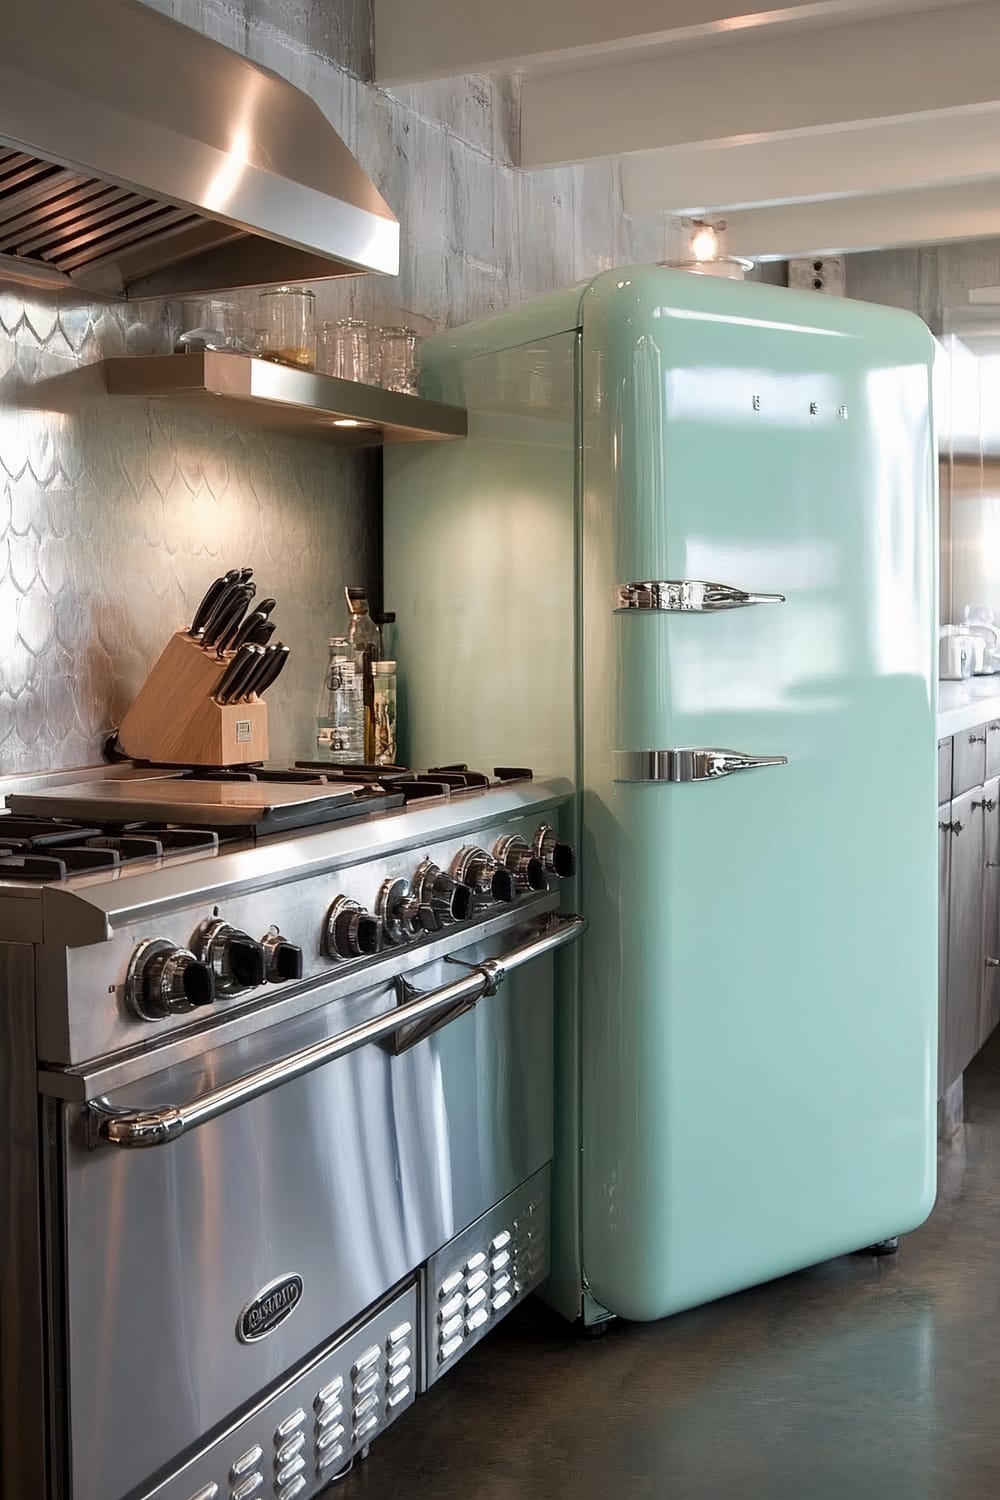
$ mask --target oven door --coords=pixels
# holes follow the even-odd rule
[[[391,985],[363,991],[159,1073],[154,1048],[142,1059],[148,1071],[104,1104],[127,1120],[129,1107],[195,1105],[262,1077],[270,1084],[150,1149],[116,1149],[95,1134],[93,1108],[59,1104],[51,1180],[61,1185],[64,1252],[60,1278],[64,1311],[71,1500],[113,1500],[145,1492],[151,1481],[424,1262],[433,1252],[552,1158],[552,958],[544,955],[516,970],[498,990],[489,984],[473,1009],[452,1006],[409,1029],[364,1045],[279,1083],[291,1064],[398,1006],[402,997]],[[440,961],[408,977],[424,991],[453,984],[466,971]],[[462,951],[463,961],[478,962],[532,936],[522,930]],[[273,1283],[292,1310],[267,1302]]]

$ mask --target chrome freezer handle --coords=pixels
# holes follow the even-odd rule
[[[781,755],[754,755],[727,749],[705,747],[692,749],[616,751],[613,765],[614,780],[619,782],[680,783],[711,781],[742,771],[764,767],[788,765],[788,757]]]
[[[85,1106],[91,1147],[103,1143],[130,1149],[163,1145],[190,1130],[338,1058],[390,1035],[401,1027],[465,1002],[463,1009],[485,996],[494,995],[506,976],[522,966],[575,940],[588,925],[585,916],[555,916],[539,934],[496,958],[486,959],[458,980],[428,992],[341,1033],[229,1083],[184,1104],[146,1109],[116,1108],[104,1098],[91,1101]]]

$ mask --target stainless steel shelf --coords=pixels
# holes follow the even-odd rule
[[[467,435],[467,414],[465,409],[239,354],[201,351],[174,355],[113,357],[102,362],[106,387],[111,395],[179,400],[255,426],[273,426],[323,437],[345,445],[368,446],[397,442],[453,440]]]

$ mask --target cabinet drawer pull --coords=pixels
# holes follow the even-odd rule
[[[964,826],[960,821],[948,822],[942,822],[938,824],[939,830],[948,832],[955,836],[961,835]]]
[[[991,968],[1000,968],[1000,959],[994,958],[987,958],[985,961],[986,967]]]
[[[995,811],[997,804],[996,799],[985,799],[981,801],[973,801],[971,805],[973,810],[980,809],[989,812]]]
[[[980,735],[970,734],[968,743],[971,745],[982,744],[986,744],[986,735],[984,734]]]

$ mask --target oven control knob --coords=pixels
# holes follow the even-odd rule
[[[468,920],[473,914],[475,903],[475,893],[470,886],[455,879],[429,860],[424,860],[418,867],[413,878],[413,889],[421,905],[427,905],[443,924],[451,922]]]
[[[264,948],[246,933],[219,919],[204,922],[194,936],[192,947],[199,958],[210,967],[214,976],[216,993],[222,996],[235,994],[261,986],[265,982],[267,965]]]
[[[214,977],[211,969],[192,952],[162,939],[150,939],[137,945],[130,961],[125,987],[126,999],[132,1010],[142,1018],[152,1020],[189,1012],[197,1008],[211,1004],[214,999]]]
[[[516,882],[513,873],[484,850],[475,846],[465,846],[456,856],[452,866],[452,875],[459,882],[469,885],[474,891],[477,905],[481,906],[493,903],[508,903],[514,900],[516,893]]]
[[[329,957],[336,959],[348,959],[375,955],[381,951],[383,944],[383,926],[378,917],[363,909],[358,902],[339,895],[332,905],[326,917],[324,937],[324,950]]]
[[[301,979],[303,972],[303,955],[302,948],[289,942],[273,928],[262,940],[261,947],[264,954],[266,979],[271,983],[279,983]]]
[[[571,878],[576,872],[576,856],[572,845],[559,840],[554,830],[548,825],[543,824],[537,829],[533,843],[533,852],[542,861],[546,871],[553,873],[560,878]]]
[[[518,835],[508,835],[498,841],[493,852],[494,858],[512,874],[517,892],[523,893],[529,890],[540,891],[547,889],[546,867],[543,860],[536,855],[524,839]]]
[[[440,916],[430,905],[422,901],[405,879],[390,879],[385,881],[380,889],[375,906],[376,914],[382,923],[385,939],[392,946],[399,946],[428,933],[439,931],[442,925]]]

